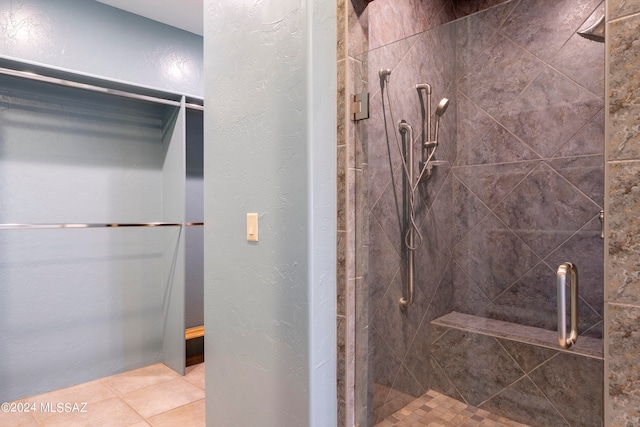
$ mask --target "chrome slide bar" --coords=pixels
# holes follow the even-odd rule
[[[73,223],[51,224],[40,223],[36,224],[0,224],[0,230],[21,230],[44,229],[59,229],[82,228],[101,228],[134,227],[161,227],[182,226],[182,223],[178,222],[150,222],[148,223]]]
[[[399,130],[402,136],[404,143],[404,148],[407,158],[407,174],[408,188],[405,192],[405,209],[410,211],[408,218],[407,224],[409,228],[405,237],[406,241],[407,255],[407,296],[403,296],[399,301],[401,309],[405,309],[412,305],[414,297],[414,256],[415,246],[414,242],[415,236],[415,229],[413,225],[413,195],[414,171],[413,142],[413,128],[403,120],[399,123]]]
[[[558,327],[558,339],[560,347],[564,349],[568,349],[577,341],[578,335],[578,274],[577,267],[569,261],[560,265],[557,271],[557,305]],[[567,339],[566,311],[566,294],[567,276],[569,276],[570,282],[570,333]]]
[[[62,79],[29,72],[0,67],[0,74],[23,78],[31,80],[37,81],[85,90],[100,93],[113,95],[133,99],[167,105],[180,107],[181,103],[178,101],[151,96],[109,88]],[[184,107],[196,110],[204,111],[204,107],[200,105],[190,103],[186,103]]]

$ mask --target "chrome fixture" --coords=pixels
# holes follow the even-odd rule
[[[439,103],[437,107],[435,112],[436,118],[434,137],[433,141],[437,147],[438,142],[438,138],[439,124],[441,116],[445,113],[448,107],[449,103],[449,99],[445,98],[443,98]]]
[[[450,101],[446,98],[441,99],[435,111],[436,120],[433,138],[431,134],[431,102],[432,86],[426,83],[422,83],[415,86],[420,99],[422,118],[422,159],[420,164],[421,172],[419,182],[427,181],[431,176],[432,172],[432,168],[435,164],[432,160],[439,142],[438,138],[440,117],[446,112]],[[423,90],[426,94],[426,101],[423,95]]]
[[[419,174],[414,173],[414,143],[413,128],[403,119],[398,124],[398,132],[402,137],[402,145],[399,140],[396,131],[394,135],[398,151],[400,155],[403,183],[403,199],[402,199],[404,218],[399,221],[401,232],[404,236],[402,242],[407,254],[406,260],[407,294],[400,299],[400,308],[404,310],[413,303],[414,295],[414,252],[422,246],[423,238],[416,222],[415,213],[415,206],[416,194],[419,184],[427,179],[431,171],[433,155],[438,144],[438,135],[439,121],[449,105],[449,99],[443,98],[439,103],[435,111],[436,119],[435,133],[431,137],[431,99],[432,89],[431,85],[424,83],[415,86],[421,101],[422,115],[422,160],[419,167]],[[384,100],[391,73],[391,69],[380,69],[378,73],[380,79],[382,108],[387,146],[390,155],[391,146],[387,121],[387,112]],[[394,121],[390,97],[386,96],[391,120]],[[395,191],[394,175],[391,173],[392,187]],[[423,91],[427,95],[426,100],[423,96]],[[396,195],[396,207],[398,198]],[[391,170],[395,169],[392,165]]]
[[[432,88],[430,84],[425,83],[415,85],[420,99],[422,118],[421,141],[422,152],[421,169],[426,162],[432,150],[428,144],[430,141],[431,117],[431,102]],[[427,172],[426,179],[428,179],[431,175],[431,169],[429,168]],[[426,102],[423,96],[423,91],[427,93]],[[425,103],[427,108],[425,110]]]
[[[596,23],[586,29],[582,31],[578,31],[579,35],[589,40],[600,42],[604,43],[605,39],[606,26],[605,15],[603,15]]]
[[[600,238],[603,239],[604,239],[604,223],[605,215],[604,210],[601,210],[599,213],[599,217],[598,215],[601,225],[601,233]]]
[[[390,78],[391,70],[389,69],[380,69],[379,72],[379,77],[381,82],[381,86],[385,84],[383,83],[388,83]]]
[[[409,211],[407,227],[404,243],[407,250],[407,296],[400,299],[400,304],[401,308],[405,309],[413,303],[414,291],[414,253],[417,248],[415,245],[415,231],[420,237],[420,245],[422,240],[419,231],[415,222],[414,197],[413,185],[414,171],[413,146],[413,128],[403,119],[399,124],[399,131],[402,136],[403,142],[403,158],[406,158],[407,176],[408,191],[404,190],[404,197],[403,202],[405,210]]]
[[[354,95],[352,95],[351,110],[352,121],[358,121],[370,118],[369,117],[369,93],[365,87],[362,92]]]
[[[560,265],[557,271],[557,294],[558,338],[559,344],[561,348],[566,349],[570,348],[577,341],[578,335],[578,274],[577,267],[569,261]],[[567,339],[566,310],[566,287],[567,275],[569,275],[570,281],[570,334]]]

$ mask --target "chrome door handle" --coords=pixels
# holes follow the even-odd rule
[[[557,305],[558,327],[558,339],[560,347],[567,349],[571,347],[577,341],[578,335],[578,276],[577,267],[569,261],[560,265],[557,271]],[[570,333],[567,339],[566,311],[566,287],[567,275],[569,275],[570,281]]]

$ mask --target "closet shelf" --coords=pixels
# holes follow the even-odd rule
[[[169,227],[182,226],[182,223],[178,222],[149,222],[147,223],[64,223],[56,224],[46,223],[24,224],[0,224],[0,230],[12,230],[35,229],[49,229],[80,228],[101,228],[134,227]]]
[[[148,95],[134,91],[126,90],[108,86],[110,82],[103,80],[104,86],[72,80],[67,78],[56,77],[31,71],[24,71],[0,66],[0,75],[5,75],[62,86],[127,98],[155,103],[180,107],[181,102],[177,100],[179,96],[175,94],[166,94],[166,98],[157,95],[162,95],[157,91],[153,91],[155,95]],[[204,111],[204,106],[197,103],[201,101],[193,97],[186,97],[185,107],[193,110]],[[55,70],[47,70],[43,67],[37,67],[39,72],[55,72]],[[130,85],[125,85],[141,91],[145,90],[142,88],[136,88]],[[77,76],[80,81],[82,76]],[[93,79],[97,82],[99,80]]]

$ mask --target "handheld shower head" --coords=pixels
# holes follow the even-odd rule
[[[380,69],[379,72],[379,76],[381,83],[390,81],[389,80],[389,77],[391,73],[391,70],[389,69]]]
[[[434,141],[437,146],[438,143],[439,124],[441,116],[445,113],[449,105],[449,99],[445,98],[442,98],[440,102],[439,102],[435,112],[436,118],[434,136]]]
[[[438,105],[436,109],[435,114],[438,118],[443,115],[446,111],[449,105],[449,99],[445,98],[442,98]]]

